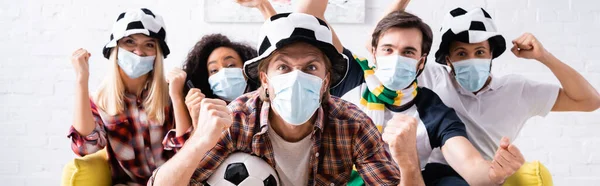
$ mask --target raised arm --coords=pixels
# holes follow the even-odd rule
[[[557,99],[552,108],[552,111],[593,111],[600,108],[600,96],[596,89],[580,74],[575,70],[561,61],[545,49],[539,41],[539,40],[529,33],[525,33],[520,37],[512,41],[513,45],[512,51],[518,58],[534,59],[546,65],[553,73],[560,82],[562,87],[559,91]]]
[[[276,14],[278,14],[277,13],[268,0],[236,0],[237,3],[243,6],[251,8],[256,8],[260,11],[263,16],[263,17],[265,20]]]
[[[182,136],[191,126],[191,120],[188,111],[184,102],[183,92],[182,91],[184,86],[184,82],[186,78],[186,73],[182,70],[178,68],[174,68],[171,72],[168,73],[166,79],[169,86],[169,94],[173,107],[173,112],[175,120],[175,125],[176,136]]]
[[[71,62],[75,70],[76,75],[75,94],[74,119],[73,124],[73,128],[82,136],[87,136],[91,134],[95,128],[96,124],[91,110],[90,97],[88,88],[89,72],[89,65],[88,61],[91,55],[87,50],[80,48],[73,53],[71,58]]]

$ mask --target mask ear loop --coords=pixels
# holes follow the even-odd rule
[[[420,57],[419,61],[422,60],[423,60],[423,69],[418,70],[415,78],[416,81],[416,78],[420,76],[421,73],[425,70],[425,66],[427,62],[427,54],[423,55],[425,56],[421,56],[421,59]],[[418,69],[418,66],[417,67]]]

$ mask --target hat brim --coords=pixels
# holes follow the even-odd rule
[[[340,84],[347,75],[348,67],[349,60],[344,55],[339,53],[335,47],[331,44],[321,41],[317,41],[312,38],[301,36],[293,36],[286,39],[281,40],[275,44],[275,46],[269,48],[259,56],[249,60],[244,63],[244,72],[248,79],[257,83],[260,83],[259,76],[258,67],[260,63],[263,59],[267,58],[275,51],[297,42],[304,42],[314,46],[321,50],[328,58],[331,62],[331,66],[330,83],[330,88],[334,88]]]
[[[116,47],[118,40],[122,39],[123,37],[119,38],[114,38],[106,44],[103,48],[103,54],[106,59],[109,59],[110,57],[111,50],[115,47]],[[168,54],[170,54],[170,50],[168,46],[165,41],[160,39],[161,38],[156,38],[160,47],[161,50],[164,58],[167,58]],[[152,37],[152,36],[142,33],[142,34]],[[136,34],[138,33],[133,33]],[[132,35],[134,34],[129,34]]]
[[[448,54],[450,45],[453,41],[457,41],[467,43],[477,43],[485,41],[489,41],[491,49],[493,49],[492,55],[492,59],[499,57],[506,49],[506,42],[504,37],[500,34],[496,32],[482,32],[478,33],[478,37],[469,37],[469,31],[465,31],[455,34],[450,30],[442,35],[442,40],[438,49],[435,54],[435,62],[446,65],[446,60],[445,58]]]

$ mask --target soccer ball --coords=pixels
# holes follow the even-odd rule
[[[219,186],[257,186],[261,185],[268,186],[278,186],[279,182],[276,171],[265,161],[258,157],[242,152],[237,152],[230,155],[217,169],[208,179],[205,183],[206,185]]]

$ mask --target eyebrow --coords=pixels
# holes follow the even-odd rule
[[[383,44],[379,47],[390,47],[394,48],[396,46],[392,44]]]
[[[410,50],[417,51],[417,49],[416,48],[411,46],[406,46],[408,47],[404,47],[404,50]]]
[[[480,46],[476,48],[475,49],[475,50],[480,49],[488,49],[484,46]]]
[[[217,61],[210,61],[207,63],[207,67],[208,66],[212,64],[217,63]]]
[[[461,49],[463,50],[467,50],[463,47],[460,47],[456,48],[452,51],[454,52]]]
[[[233,59],[235,58],[233,56],[229,55],[230,56],[226,56],[224,59],[224,60]]]

